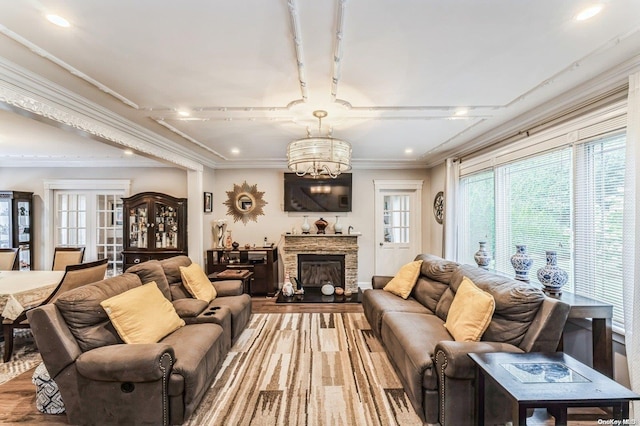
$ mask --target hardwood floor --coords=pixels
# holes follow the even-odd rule
[[[66,415],[48,415],[40,413],[35,406],[35,388],[31,381],[33,370],[29,370],[10,381],[0,386],[0,424],[44,424],[48,425],[67,424]],[[328,313],[359,312],[363,311],[361,304],[275,304],[275,298],[261,297],[253,297],[252,302],[252,308],[254,313],[302,313],[315,312]],[[570,410],[570,419],[568,423],[571,426],[585,426],[598,424],[598,418],[607,419],[611,417],[605,414],[588,409],[583,409],[574,411]],[[553,425],[553,418],[548,416],[544,410],[536,410],[533,417],[528,419],[528,424],[536,426]]]

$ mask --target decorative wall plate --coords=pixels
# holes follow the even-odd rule
[[[443,223],[444,215],[444,195],[443,191],[439,191],[436,195],[434,199],[433,208],[435,218],[438,223],[441,224]]]

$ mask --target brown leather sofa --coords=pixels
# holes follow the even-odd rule
[[[406,300],[382,289],[392,277],[373,276],[372,281],[373,289],[364,290],[362,301],[365,315],[374,333],[381,341],[417,413],[425,423],[458,426],[475,425],[475,366],[467,354],[474,352],[523,352],[556,351],[569,311],[568,305],[545,295],[540,289],[530,284],[493,273],[471,265],[462,265],[431,255],[417,255],[416,260],[423,260],[418,280],[410,295]],[[472,280],[479,288],[493,295],[495,302],[495,311],[488,327],[479,342],[456,342],[444,326],[451,303],[464,276]],[[505,409],[506,400],[497,392],[487,391],[488,419],[504,423],[511,410]]]
[[[192,263],[185,255],[159,261],[148,261],[128,269],[124,274],[88,285],[62,294],[54,303],[35,309],[28,314],[36,343],[49,373],[59,387],[70,424],[181,424],[192,414],[211,385],[231,345],[246,326],[251,314],[251,298],[242,292],[242,281],[223,281],[212,283],[217,289],[217,297],[209,303],[192,298],[182,284],[179,266],[187,266]],[[154,280],[163,294],[173,305],[186,324],[154,344],[124,344],[99,302]]]

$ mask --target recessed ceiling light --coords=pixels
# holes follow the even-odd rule
[[[231,151],[232,154],[236,155],[240,153],[240,150],[237,148],[232,148]]]
[[[411,148],[406,148],[404,151],[405,154],[411,154],[413,153],[413,149]]]
[[[602,11],[604,5],[598,4],[589,7],[583,10],[576,16],[576,20],[579,21],[584,21],[589,19],[593,17]]]
[[[178,114],[181,116],[186,117],[190,116],[190,112],[186,110],[178,110]]]
[[[126,155],[133,155],[133,151],[130,149],[126,149],[122,152]]]
[[[468,113],[468,109],[464,108],[460,108],[456,110],[455,113],[456,116],[460,116],[467,115]]]
[[[70,23],[65,19],[57,15],[53,14],[49,14],[45,16],[47,20],[54,24],[65,28],[70,27]]]

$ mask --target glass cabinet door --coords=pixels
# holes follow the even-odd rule
[[[179,226],[177,212],[176,208],[172,206],[158,202],[156,202],[154,212],[155,210],[155,248],[161,248],[174,249],[178,248]]]
[[[31,222],[30,201],[17,201],[17,219],[18,225],[17,230],[17,234],[20,251],[19,252],[19,262],[21,270],[30,269],[31,264],[30,253],[31,233],[30,224]]]
[[[11,227],[12,227],[11,220],[11,199],[0,198],[0,248],[12,248]]]
[[[129,209],[129,243],[131,247],[142,248],[148,248],[148,229],[149,225],[148,218],[148,207],[147,203],[143,203],[132,207],[134,208]]]

